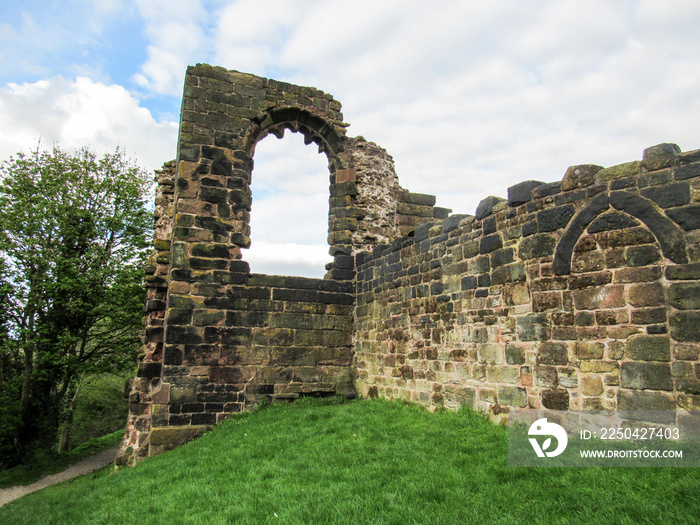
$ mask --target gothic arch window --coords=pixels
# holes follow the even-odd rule
[[[298,133],[287,133],[281,141],[269,136],[259,140],[255,147],[253,170],[251,176],[252,203],[250,217],[251,247],[243,253],[243,259],[250,263],[252,272],[270,274],[322,278],[325,272],[325,265],[329,261],[327,237],[328,219],[328,179],[327,158],[319,153],[316,147],[305,145],[302,141],[305,137]]]

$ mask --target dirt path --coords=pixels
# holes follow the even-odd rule
[[[0,489],[0,507],[24,495],[44,488],[53,484],[69,480],[75,477],[86,474],[103,467],[113,462],[116,456],[119,446],[117,446],[86,458],[72,465],[65,470],[59,473],[45,476],[38,481],[30,485],[17,486],[4,489]]]

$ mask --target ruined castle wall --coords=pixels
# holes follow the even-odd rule
[[[172,231],[176,165],[175,161],[165,162],[161,170],[156,171],[156,191],[154,217],[154,249],[145,268],[146,298],[143,323],[142,344],[137,375],[132,381],[129,396],[129,404],[130,410],[126,426],[123,444],[116,462],[121,465],[133,463],[138,453],[143,457],[147,454],[151,427],[152,388],[158,385],[158,378],[162,372],[163,352],[163,336],[168,286],[167,277],[169,266]]]
[[[590,165],[571,167],[561,182],[546,184],[530,180],[510,188],[508,201],[491,197],[481,202],[476,216],[452,216],[440,224],[420,226],[409,236],[357,256],[357,296],[354,340],[358,391],[362,395],[407,399],[432,407],[465,405],[497,414],[514,407],[565,409],[696,409],[700,407],[700,170],[700,151],[682,153],[672,144],[646,149],[643,160],[605,169]]]
[[[118,464],[125,465],[191,440],[233,413],[252,408],[263,399],[282,400],[307,395],[379,396],[408,399],[433,407],[469,405],[497,416],[514,407],[564,409],[629,408],[652,409],[700,409],[700,151],[683,153],[667,143],[645,150],[642,160],[604,169],[594,164],[570,167],[561,182],[526,181],[509,188],[508,200],[490,196],[481,202],[474,217],[437,207],[435,196],[413,193],[401,187],[390,154],[362,137],[347,138],[339,101],[318,90],[200,64],[187,69],[177,159],[157,174],[155,251],[147,269],[147,295],[143,349],[130,396],[130,414]],[[282,139],[286,131],[299,133],[328,157],[329,183],[328,244],[332,260],[324,280],[252,274],[240,251],[250,245],[251,184],[256,143],[270,133]]]

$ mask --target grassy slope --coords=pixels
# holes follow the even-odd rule
[[[506,429],[494,426],[469,411],[429,413],[418,407],[377,400],[338,404],[305,401],[289,405],[276,404],[264,410],[235,417],[197,441],[169,453],[148,460],[131,469],[111,474],[104,471],[31,494],[0,509],[0,523],[252,523],[421,523],[700,523],[700,471],[696,469],[615,469],[611,468],[533,469],[508,467]]]

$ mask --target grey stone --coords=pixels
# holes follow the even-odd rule
[[[477,207],[475,214],[476,219],[480,220],[492,214],[494,206],[499,203],[504,201],[504,199],[493,196],[489,196],[481,201],[480,202]]]
[[[507,191],[508,195],[508,206],[515,207],[523,204],[532,200],[532,189],[533,189],[544,184],[542,181],[528,180],[519,183],[513,186],[509,187]]]

